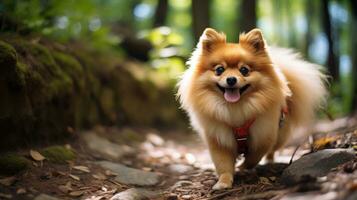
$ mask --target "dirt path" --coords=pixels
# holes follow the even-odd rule
[[[279,163],[259,166],[255,170],[241,172],[237,170],[233,189],[222,191],[212,191],[211,188],[217,179],[206,148],[197,135],[183,132],[161,131],[145,129],[135,129],[129,128],[119,129],[111,127],[97,127],[89,132],[77,133],[72,143],[66,144],[64,148],[72,150],[76,153],[76,159],[62,163],[54,162],[49,158],[42,161],[34,161],[33,155],[29,155],[29,149],[21,152],[32,162],[30,168],[23,172],[14,176],[8,176],[0,178],[0,199],[96,199],[109,199],[116,195],[113,199],[234,199],[238,197],[242,199],[299,199],[299,197],[317,197],[321,199],[337,199],[350,196],[357,187],[355,168],[357,162],[351,161],[335,169],[326,176],[318,179],[307,177],[304,183],[300,183],[289,187],[281,183],[280,178],[283,171],[288,165],[295,148],[291,147],[284,149],[277,157]],[[320,149],[330,146],[338,147],[337,143],[343,140],[334,138],[326,142],[320,141]],[[301,155],[309,152],[308,145],[304,145],[299,148],[293,160],[298,159]],[[350,137],[355,137],[357,133],[351,132]],[[349,184],[348,188],[343,186]]]

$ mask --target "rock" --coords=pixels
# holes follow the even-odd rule
[[[60,200],[58,198],[45,194],[41,194],[37,196],[33,199],[36,200]]]
[[[155,185],[159,182],[160,176],[157,174],[153,172],[149,172],[131,168],[121,164],[117,164],[112,162],[106,161],[102,161],[98,162],[95,162],[98,164],[104,168],[105,168],[117,174],[115,178],[115,180],[121,183],[127,184],[131,184],[141,186],[151,186]]]
[[[66,163],[66,161],[69,161],[75,159],[75,154],[72,150],[65,147],[56,145],[56,146],[47,147],[41,151],[42,155],[49,161],[55,163]]]
[[[333,200],[337,199],[337,195],[338,196],[336,192],[330,192],[323,194],[316,192],[311,192],[307,193],[298,193],[288,194],[282,197],[281,200],[303,200],[310,199],[327,200]]]
[[[281,182],[286,185],[293,185],[300,182],[308,177],[316,178],[317,177],[325,176],[331,169],[336,167],[355,158],[355,154],[353,150],[345,149],[327,149],[306,155],[294,162],[288,167],[283,171],[281,178]]]
[[[346,200],[356,200],[357,198],[357,191],[356,191],[354,192],[353,192],[347,196]]]
[[[158,135],[153,133],[149,133],[147,136],[147,140],[153,144],[153,145],[158,146],[162,146],[164,144],[164,140]]]
[[[218,181],[211,179],[210,180],[206,180],[202,182],[202,184],[212,186]]]
[[[160,196],[161,194],[161,192],[153,191],[148,190],[139,188],[132,188],[119,193],[118,193],[111,198],[110,200],[143,200],[156,198]]]
[[[182,195],[181,198],[187,200],[191,199],[193,197],[190,195]]]
[[[105,138],[99,136],[94,133],[90,132],[89,133],[85,133],[84,132],[83,137],[86,143],[90,149],[99,153],[103,155],[104,156],[108,156],[109,158],[118,159],[127,154],[132,152],[133,151],[131,147],[126,146],[122,146],[111,142]]]
[[[26,159],[23,157],[13,153],[6,153],[8,154],[0,155],[0,174],[3,175],[12,175],[22,171],[26,169],[30,166],[30,162]]]
[[[168,167],[171,172],[175,173],[179,173],[183,174],[188,172],[194,169],[192,166],[181,164],[170,164],[172,165],[168,165],[170,166]]]

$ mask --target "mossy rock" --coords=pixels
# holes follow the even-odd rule
[[[29,161],[23,157],[18,155],[14,153],[6,153],[8,154],[0,155],[0,174],[3,175],[13,175],[18,173],[29,168],[30,164],[30,161]]]
[[[16,66],[17,60],[17,54],[15,49],[10,45],[9,44],[2,41],[0,41],[0,73],[3,77],[5,74],[5,76],[10,72],[12,72],[14,67]]]
[[[57,146],[53,146],[43,149],[41,152],[41,154],[49,161],[54,163],[58,163],[62,164],[67,162],[66,161],[74,160],[76,156],[74,152],[74,151],[71,150],[63,146],[61,146],[55,145]]]
[[[85,86],[84,72],[83,69],[82,65],[71,55],[56,51],[55,50],[52,54],[56,62],[60,67],[63,71],[65,73],[71,77],[75,84],[77,88],[77,90],[83,90]]]

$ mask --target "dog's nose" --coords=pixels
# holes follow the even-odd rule
[[[227,84],[230,86],[234,86],[236,84],[237,80],[235,77],[228,77],[226,80]]]

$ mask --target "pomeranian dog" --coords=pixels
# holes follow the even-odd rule
[[[218,176],[218,181],[213,187],[214,191],[232,187],[235,164],[238,155],[244,154],[244,161],[240,168],[247,169],[255,167],[266,154],[268,161],[273,161],[275,151],[282,147],[295,129],[310,124],[314,116],[314,112],[321,104],[325,98],[326,92],[325,83],[326,77],[321,71],[320,67],[316,65],[303,60],[300,56],[287,49],[268,47],[259,28],[239,35],[239,43],[227,43],[225,35],[207,27],[203,33],[194,52],[188,63],[189,67],[182,76],[178,84],[178,96],[184,110],[188,113],[192,126],[203,137],[206,142]]]

